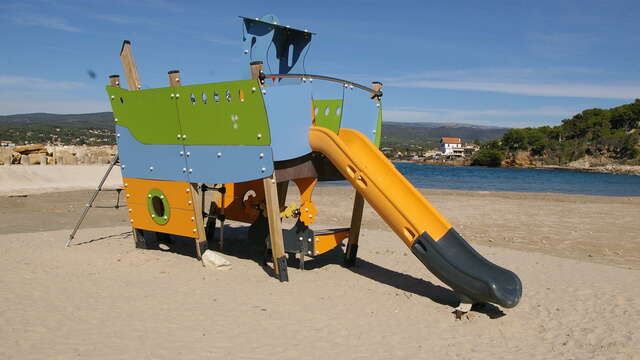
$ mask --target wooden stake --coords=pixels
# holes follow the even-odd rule
[[[277,187],[275,175],[263,179],[264,188],[270,238],[273,257],[274,270],[280,281],[288,281],[287,265],[283,241],[283,236],[281,226]]]
[[[360,193],[356,191],[354,199],[353,212],[352,211],[351,225],[348,242],[345,254],[344,260],[345,266],[349,267],[355,265],[355,262],[357,254],[359,235],[361,227],[361,222],[363,213],[364,199]]]
[[[203,213],[202,206],[202,197],[203,195],[198,184],[194,183],[190,183],[190,190],[192,198],[192,202],[194,210],[194,230],[197,234],[197,237],[195,239],[196,253],[198,260],[201,260],[204,267],[204,262],[202,258],[202,254],[207,250],[207,239],[204,226],[204,222],[202,214]]]
[[[168,74],[170,86],[175,87],[181,86],[180,73],[180,71],[178,70],[171,70],[173,71],[169,71]]]
[[[120,55],[121,61],[123,65],[127,81],[128,89],[131,91],[140,90],[141,88],[140,81],[136,65],[133,56],[131,48],[131,42],[128,40],[124,40],[121,50]]]
[[[116,74],[117,75],[113,75],[109,76],[109,85],[113,87],[120,87],[120,76]]]

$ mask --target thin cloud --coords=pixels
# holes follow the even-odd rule
[[[0,99],[0,115],[7,115],[44,112],[48,113],[65,114],[76,114],[111,111],[108,101],[96,101],[92,100],[78,101],[65,101],[43,100],[36,100]]]
[[[417,88],[427,88],[457,90],[480,91],[527,95],[538,96],[567,97],[597,98],[606,99],[623,99],[628,100],[640,97],[640,86],[620,85],[574,84],[564,83],[546,83],[542,84],[534,83],[517,83],[495,82],[465,81],[442,81],[418,80],[416,81],[391,81],[384,84],[387,86]]]
[[[240,45],[240,40],[233,40],[228,38],[213,36],[208,36],[205,40],[212,43],[216,44],[225,45]]]
[[[118,15],[102,14],[92,16],[98,19],[112,23],[116,24],[125,25],[154,25],[159,23],[148,18],[129,16]]]
[[[503,126],[520,126],[526,124],[531,125],[532,121],[541,124],[559,123],[560,119],[569,117],[578,112],[576,109],[553,107],[538,107],[540,108],[518,109],[520,110],[508,109],[489,109],[467,110],[440,108],[396,108],[384,109],[384,119],[388,121],[409,122],[431,122],[454,123],[469,123],[482,125]]]
[[[81,29],[70,24],[64,19],[59,17],[48,16],[38,15],[15,15],[8,18],[18,25],[39,27],[70,32],[80,32]]]
[[[0,75],[0,87],[8,87],[32,90],[48,91],[53,90],[69,90],[81,88],[86,85],[80,82],[62,81],[55,81],[42,78],[11,75]]]

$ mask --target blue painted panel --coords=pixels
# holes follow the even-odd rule
[[[380,103],[375,101],[370,98],[370,93],[356,88],[349,88],[345,90],[341,128],[347,128],[357,130],[369,138],[371,142],[375,143],[376,128],[378,120]]]
[[[253,146],[219,145],[215,146],[205,145],[186,145],[185,147],[189,178],[190,182],[213,184],[240,182],[263,178],[272,175],[274,169],[273,164],[272,149],[268,146]]]
[[[311,87],[309,83],[302,83],[298,85],[290,85],[270,86],[265,88],[264,98],[270,130],[274,161],[286,160],[296,158],[307,154],[311,152],[308,138],[309,128],[311,125]]]
[[[184,147],[181,145],[151,145],[143,144],[136,140],[126,127],[116,125],[118,152],[120,160],[123,177],[127,177],[147,179],[179,181],[188,181],[187,164],[184,155]]]
[[[342,84],[334,82],[323,80],[314,79],[311,84],[312,84],[312,95],[314,100],[334,100],[343,99],[346,88]]]

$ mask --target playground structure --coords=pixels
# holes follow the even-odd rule
[[[243,26],[242,43],[247,76],[242,80],[183,86],[179,71],[169,71],[169,88],[142,89],[129,42],[125,41],[120,53],[129,90],[121,88],[119,75],[112,75],[106,88],[113,111],[125,194],[136,246],[142,248],[153,247],[153,241],[179,236],[193,239],[198,259],[205,251],[219,221],[219,241],[224,243],[224,223],[227,219],[250,224],[248,237],[265,244],[266,253],[272,257],[274,273],[282,281],[287,281],[287,254],[299,257],[300,269],[304,268],[305,257],[319,256],[347,242],[344,261],[346,266],[355,265],[363,206],[365,199],[430,271],[454,290],[463,303],[490,302],[509,308],[518,304],[522,290],[521,282],[515,274],[488,261],[475,251],[453,228],[451,224],[401,175],[379,150],[382,118],[382,84],[374,81],[370,87],[345,80],[307,73],[305,59],[314,33],[280,25],[275,15],[257,19],[241,18]],[[310,228],[319,214],[312,199],[313,191],[318,181],[347,179],[356,191],[350,228],[319,230]],[[290,181],[296,185],[301,195],[298,202],[287,205],[285,201]],[[282,229],[281,219],[286,217],[297,219],[292,229]],[[212,201],[204,195],[213,191]]]

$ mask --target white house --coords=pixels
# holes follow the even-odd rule
[[[443,137],[440,141],[440,152],[445,156],[451,155],[452,156],[464,156],[464,150],[462,147],[462,142],[460,138],[455,138]]]

